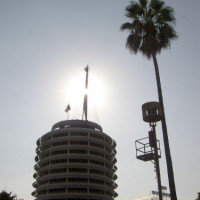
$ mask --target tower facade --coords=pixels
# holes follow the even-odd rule
[[[118,178],[115,173],[117,169],[116,165],[116,142],[111,137],[104,133],[100,125],[86,120],[67,120],[56,123],[52,128],[51,131],[47,133],[37,140],[36,156],[35,158],[36,164],[34,168],[36,172],[33,176],[36,180],[33,184],[35,191],[31,194],[38,200],[112,200],[118,195],[115,191],[117,185],[114,181]]]

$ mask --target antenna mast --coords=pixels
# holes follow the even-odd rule
[[[89,66],[87,65],[84,70],[85,70],[86,74],[85,88],[86,92],[84,95],[83,110],[82,117],[82,121],[85,115],[85,119],[87,122],[87,113],[88,101],[87,103],[88,99],[88,92],[87,94],[88,90],[87,92],[88,88],[88,77],[89,73],[88,75],[89,70]]]

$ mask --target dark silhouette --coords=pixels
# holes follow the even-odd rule
[[[198,195],[196,199],[196,200],[200,200],[200,192],[196,194],[198,194]]]
[[[126,16],[132,21],[122,24],[121,29],[123,31],[127,29],[130,33],[126,41],[126,47],[130,49],[131,53],[135,53],[140,52],[149,59],[153,58],[154,65],[156,77],[157,86],[159,102],[161,106],[163,113],[162,126],[164,143],[168,174],[170,192],[171,194],[171,200],[177,200],[173,169],[170,151],[168,137],[165,115],[164,108],[160,78],[158,65],[156,56],[160,53],[162,49],[170,48],[170,41],[177,38],[176,32],[173,27],[175,23],[174,9],[168,6],[166,6],[164,1],[160,0],[140,0],[137,2],[131,1],[130,5],[126,7]]]
[[[0,200],[13,200],[17,197],[14,195],[13,196],[11,192],[9,193],[5,192],[7,191],[2,191],[0,194]]]

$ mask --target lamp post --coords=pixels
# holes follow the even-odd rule
[[[159,103],[157,102],[148,102],[142,105],[143,120],[149,123],[151,130],[147,133],[149,133],[148,137],[137,140],[136,141],[136,158],[145,161],[150,161],[154,160],[156,171],[158,185],[159,199],[162,200],[162,189],[160,171],[159,161],[160,155],[160,147],[159,142],[156,137],[156,131],[155,126],[156,128],[156,122],[160,121],[162,118],[162,110]]]

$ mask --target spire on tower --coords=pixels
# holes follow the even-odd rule
[[[85,116],[85,120],[87,121],[87,117],[88,109],[87,110],[88,104],[88,92],[87,94],[88,86],[88,80],[89,72],[88,74],[89,70],[89,66],[87,65],[84,70],[85,70],[86,74],[85,88],[86,92],[84,95],[83,109],[82,116],[82,121]]]

